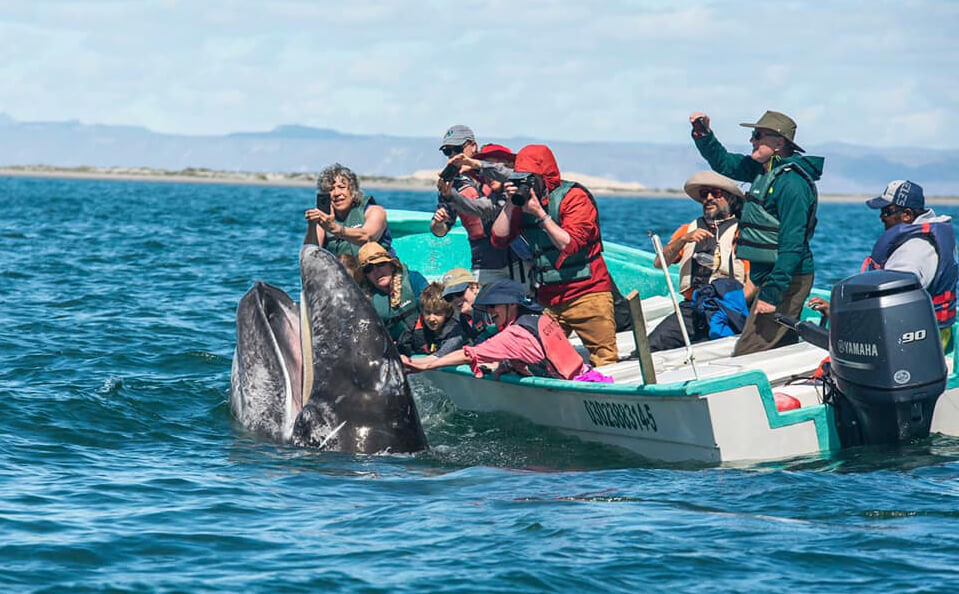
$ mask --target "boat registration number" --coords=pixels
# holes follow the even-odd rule
[[[628,429],[633,431],[658,432],[658,427],[654,416],[649,404],[629,403],[624,403],[609,401],[596,401],[585,399],[583,403],[588,417],[594,425],[610,428]]]

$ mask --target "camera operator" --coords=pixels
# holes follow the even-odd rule
[[[611,278],[602,255],[603,250],[595,200],[586,188],[577,183],[562,180],[554,156],[547,146],[529,144],[516,155],[515,172],[504,190],[510,199],[492,225],[492,245],[503,246],[522,234],[533,251],[533,280],[537,288],[537,297],[567,334],[574,329],[589,352],[592,364],[597,367],[617,362],[618,358]]]
[[[503,183],[511,172],[512,161],[516,157],[508,148],[496,145],[488,145],[479,152],[472,130],[461,124],[450,128],[443,137],[440,149],[449,159],[446,167],[441,174],[437,184],[439,192],[437,207],[430,225],[431,232],[438,237],[445,236],[459,217],[467,231],[471,252],[471,269],[480,284],[485,284],[501,278],[511,278],[512,263],[517,259],[510,250],[492,246],[489,237],[491,224],[502,208],[504,199],[500,193]]]

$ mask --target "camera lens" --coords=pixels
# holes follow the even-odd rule
[[[521,206],[525,205],[528,201],[530,196],[530,186],[523,184],[519,186],[518,185],[516,193],[512,195],[511,200],[513,204],[517,206]]]

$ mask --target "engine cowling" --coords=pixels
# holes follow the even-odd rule
[[[927,436],[936,402],[946,387],[947,371],[931,297],[921,286],[917,277],[910,273],[877,270],[855,275],[834,285],[830,302],[829,347],[832,373],[838,389],[850,406],[840,405],[840,436],[844,445],[894,443]]]

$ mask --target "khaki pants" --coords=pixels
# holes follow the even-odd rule
[[[596,367],[618,362],[618,351],[616,341],[616,328],[613,310],[612,292],[588,293],[568,303],[548,307],[545,311],[558,322],[566,334],[575,331],[585,347],[590,351],[590,363]]]
[[[775,322],[772,314],[756,314],[755,309],[758,297],[751,309],[744,329],[734,348],[733,357],[769,350],[798,342],[798,336],[795,332]],[[798,320],[812,287],[814,274],[793,276],[779,304],[776,308],[776,312]]]

